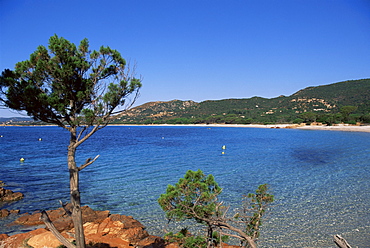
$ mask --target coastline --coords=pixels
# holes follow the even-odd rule
[[[288,124],[270,124],[266,125],[260,124],[148,124],[150,125],[144,124],[108,124],[108,126],[165,126],[174,127],[178,126],[193,127],[230,127],[253,128],[260,128],[283,129],[287,129],[310,130],[314,130],[335,131],[358,132],[365,132],[370,133],[370,125],[359,125],[341,124],[337,124],[332,126],[318,125],[310,125]],[[8,127],[12,126],[23,127],[44,127],[57,126],[55,125],[0,125],[2,127]]]
[[[131,124],[111,124],[107,126],[165,126],[174,127],[178,126],[191,127],[229,127],[252,128],[260,128],[283,129],[288,129],[309,130],[313,130],[336,131],[359,132],[370,132],[370,125],[366,125],[362,126],[345,124],[338,124],[333,126],[315,125],[309,125],[287,124],[271,124],[267,125],[257,124],[153,124],[149,125]]]
[[[332,126],[316,125],[309,125],[287,124],[283,124],[267,125],[263,125],[250,124],[246,125],[223,125],[226,126],[238,126],[242,127],[259,128],[264,128],[285,129],[289,129],[310,130],[317,130],[334,131],[338,131],[357,132],[370,132],[370,126],[358,126],[354,125],[340,124]]]

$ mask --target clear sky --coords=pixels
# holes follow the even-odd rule
[[[126,60],[137,65],[136,72],[143,77],[143,85],[137,105],[152,101],[166,101],[175,99],[200,101],[233,98],[249,98],[255,96],[271,98],[281,95],[290,95],[303,88],[354,79],[370,78],[370,0],[194,0],[0,0],[0,70],[13,69],[16,63],[28,59],[30,54],[40,45],[47,46],[49,37],[56,34],[78,44],[84,37],[89,39],[91,49],[98,49],[102,44],[118,50]],[[0,109],[0,116],[15,116],[14,112]]]

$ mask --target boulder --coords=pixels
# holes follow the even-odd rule
[[[43,248],[47,247],[54,248],[59,246],[63,244],[49,231],[47,231],[42,233],[41,233],[32,237],[27,241],[27,245],[28,245],[34,248]],[[65,233],[62,233],[62,235],[72,242],[74,239],[69,236]]]
[[[154,248],[164,248],[162,247],[171,248],[178,248],[179,246],[174,244],[168,245],[166,245],[164,240],[162,238],[155,236],[150,235],[150,236],[147,237],[141,240],[136,244],[138,246],[136,247]]]
[[[129,216],[117,215],[113,215],[108,217],[99,223],[95,222],[88,222],[84,224],[84,228],[86,243],[95,248],[96,247],[102,248],[103,247],[127,248],[136,247],[159,248],[175,248],[179,247],[175,245],[166,246],[164,240],[159,237],[149,235],[141,223]],[[0,242],[0,246],[5,245],[4,247],[14,248],[20,245],[26,244],[34,248],[57,247],[61,244],[54,236],[51,232],[44,229],[37,229],[37,231],[33,231],[27,234],[15,235],[8,237],[4,235],[4,243]],[[72,230],[62,232],[62,235],[71,241],[73,241],[72,237],[75,229],[70,229]]]
[[[7,239],[9,236],[10,235],[4,234],[0,234],[0,241]]]
[[[71,216],[68,215],[65,210],[61,206],[61,208],[54,210],[50,210],[46,211],[50,219],[53,223],[57,230],[61,232],[65,230],[69,230],[73,228],[73,224]],[[82,211],[82,218],[84,223],[89,222],[100,222],[110,215],[110,211],[93,211],[90,207],[86,206],[81,207]],[[45,224],[40,220],[41,212],[36,212],[32,214],[26,213],[14,221],[14,224],[30,226],[39,225]],[[71,204],[67,204],[65,207],[67,211],[71,211],[72,207]]]
[[[13,210],[1,209],[0,212],[0,218],[2,217],[6,217],[12,214],[19,214],[20,210]]]
[[[0,187],[0,201],[7,201],[5,202],[12,201],[16,201],[22,199],[24,195],[22,193],[18,192],[14,192],[10,190]]]
[[[89,248],[112,248],[110,247],[121,248],[141,247],[150,248],[178,248],[178,244],[169,244],[160,237],[149,235],[145,228],[141,223],[130,216],[116,214],[112,214],[108,211],[95,211],[87,206],[83,206],[82,209],[84,225],[85,238]],[[0,241],[0,247],[15,248],[21,247],[26,243],[34,248],[57,247],[61,244],[48,229],[38,229],[28,233],[9,236],[3,236],[3,241]],[[62,207],[60,209],[47,211],[49,217],[53,223],[62,234],[62,235],[71,240],[74,235],[74,230],[72,220]],[[24,225],[37,225],[44,224],[39,220],[41,213],[37,212],[33,214],[26,214],[17,219],[14,223]],[[67,211],[69,211],[71,206],[67,205]]]
[[[93,242],[98,243],[104,243],[108,237],[108,239],[119,239],[123,241],[128,244],[136,244],[149,236],[143,225],[139,222],[131,217],[127,216],[119,215],[112,215],[104,220],[100,223],[92,222],[88,222],[84,224],[84,230],[86,239]],[[74,228],[70,231],[74,234]]]
[[[0,247],[3,248],[11,248],[28,247],[25,245],[27,242],[27,240],[34,236],[35,236],[42,233],[47,232],[45,229],[41,228],[42,229],[38,229],[25,233],[18,234],[10,236],[0,241]]]

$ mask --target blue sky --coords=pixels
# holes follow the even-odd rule
[[[56,34],[78,44],[84,37],[89,39],[91,49],[98,49],[102,44],[118,50],[126,60],[136,63],[136,72],[143,77],[143,86],[136,106],[151,101],[166,101],[175,99],[200,101],[233,98],[249,98],[255,96],[271,98],[281,95],[290,95],[303,88],[354,79],[370,78],[370,0],[263,0],[259,1],[243,0],[130,0],[103,1],[89,0],[0,0],[0,71],[8,68],[13,69],[17,62],[28,59],[30,54],[40,45],[47,46],[49,37]],[[0,116],[15,116],[16,114],[7,110],[0,110]]]

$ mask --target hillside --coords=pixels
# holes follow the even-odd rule
[[[112,124],[189,124],[208,123],[244,124],[257,123],[261,124],[280,123],[321,122],[330,125],[334,123],[370,123],[370,79],[362,79],[360,80],[352,80],[314,87],[308,87],[298,91],[290,96],[283,96],[267,99],[269,98],[256,97],[241,99],[208,100],[201,102],[175,100],[164,102],[159,101],[146,103],[131,109],[115,117]],[[35,124],[42,125],[42,122],[34,122],[31,118],[1,118],[0,123],[10,125],[24,125]]]
[[[152,102],[141,105],[123,113],[114,121],[115,123],[138,124],[159,124],[166,123],[170,124],[209,123],[233,123],[237,124],[260,123],[289,123],[303,121],[309,122],[316,121],[320,121],[329,124],[337,122],[370,122],[370,79],[361,79],[342,82],[315,87],[308,87],[297,92],[290,96],[282,96],[270,99],[258,97],[254,97],[246,99],[229,99],[199,102],[174,100],[166,102]],[[354,106],[351,108],[343,108],[344,106]]]

